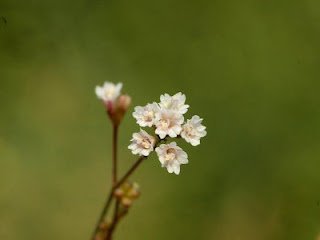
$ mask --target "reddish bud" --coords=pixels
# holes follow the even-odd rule
[[[115,99],[117,100],[104,102],[105,107],[108,114],[110,118],[114,125],[118,126],[121,122],[131,103],[131,97],[127,95],[122,95]]]

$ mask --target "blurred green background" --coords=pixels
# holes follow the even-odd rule
[[[14,240],[55,239],[88,239],[101,209],[110,183],[110,166],[111,128],[101,104],[94,95],[94,87],[106,80],[124,83],[124,91],[132,96],[134,106],[158,100],[161,93],[184,92],[191,107],[186,117],[199,114],[208,128],[208,135],[197,148],[178,142],[189,154],[190,164],[183,166],[181,176],[169,175],[154,155],[146,161],[132,179],[140,183],[142,194],[116,232],[115,239],[216,239],[220,240],[307,239],[320,239],[320,72],[320,4],[318,0],[292,1],[280,0],[250,0],[148,1],[144,0],[132,1],[94,0],[64,1],[34,0],[30,1],[0,0],[0,239]],[[123,173],[135,160],[127,148],[132,133],[139,129],[131,115],[133,106],[123,122],[120,137],[120,168]]]

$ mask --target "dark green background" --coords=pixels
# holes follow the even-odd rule
[[[124,91],[132,96],[134,106],[158,100],[161,93],[184,92],[191,107],[187,115],[199,114],[203,119],[209,133],[198,148],[179,142],[189,155],[190,164],[183,166],[180,176],[171,175],[161,168],[156,156],[152,156],[132,178],[141,184],[142,195],[117,230],[116,239],[205,239],[229,240],[298,239],[316,239],[320,232],[320,86],[319,78],[320,50],[320,2],[316,0],[264,0],[142,1],[88,1],[36,0],[32,1],[0,0],[0,15],[8,21],[0,20],[0,238],[8,240],[25,240],[88,239],[110,185],[110,148],[111,128],[101,104],[94,95],[94,87],[106,80],[124,83]],[[139,129],[131,115],[132,107],[122,126],[120,137],[121,172],[128,168],[134,159],[127,147],[132,133]]]

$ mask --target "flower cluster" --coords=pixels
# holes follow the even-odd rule
[[[180,173],[180,164],[188,164],[188,155],[178,146],[176,142],[166,143],[158,145],[159,142],[166,142],[170,136],[170,138],[182,138],[193,146],[196,146],[200,144],[200,139],[206,135],[206,127],[202,125],[202,119],[196,115],[186,121],[185,122],[184,115],[188,110],[189,105],[185,104],[186,96],[180,92],[172,96],[168,94],[160,95],[160,103],[150,103],[145,106],[138,106],[134,108],[133,116],[140,127],[153,127],[157,136],[153,136],[141,129],[139,133],[134,133],[128,148],[135,154],[143,156],[148,156],[151,152],[155,150],[158,156],[162,167],[166,167],[168,172],[178,174]],[[158,138],[161,141],[157,141]]]
[[[118,128],[131,103],[131,97],[121,93],[122,87],[122,83],[115,84],[110,82],[106,82],[101,86],[96,86],[95,91],[97,96],[101,101],[112,123],[113,130],[112,165],[112,178],[113,184],[104,207],[97,223],[91,239],[99,240],[106,239],[111,239],[114,231],[120,219],[127,214],[134,201],[140,196],[140,192],[139,185],[128,181],[128,179],[148,155],[155,151],[162,166],[166,168],[169,173],[180,174],[180,165],[188,163],[188,155],[173,139],[182,139],[194,146],[199,145],[202,137],[207,136],[206,127],[202,125],[202,119],[196,115],[186,120],[184,116],[188,111],[189,107],[186,103],[186,96],[180,92],[172,96],[168,94],[161,95],[159,104],[155,102],[150,103],[145,106],[138,106],[134,108],[133,116],[140,127],[140,131],[133,134],[129,148],[133,153],[140,156],[137,160],[122,177],[118,178],[117,169],[118,160],[117,156],[118,134]],[[106,220],[109,214],[110,207],[112,206],[112,199],[115,199],[113,216],[112,220]],[[141,128],[149,128],[148,132]]]

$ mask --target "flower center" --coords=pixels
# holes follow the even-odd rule
[[[105,96],[108,98],[112,98],[115,94],[115,88],[111,87],[109,89],[108,87],[105,91]]]
[[[151,141],[148,139],[143,139],[141,143],[141,146],[146,149],[149,149],[151,146]]]
[[[154,117],[154,112],[152,111],[145,111],[144,114],[144,120],[147,121],[152,121]]]
[[[175,149],[171,148],[169,148],[166,152],[165,160],[167,161],[171,161],[175,159],[176,159],[176,153]]]
[[[195,136],[195,132],[194,128],[190,125],[186,125],[188,126],[185,126],[184,131],[185,129],[186,134],[190,137],[194,137]]]
[[[168,119],[164,119],[160,120],[161,127],[165,129],[169,128],[170,126],[170,120]]]

